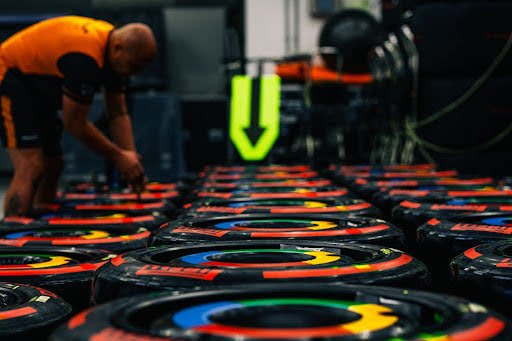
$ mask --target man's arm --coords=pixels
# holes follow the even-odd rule
[[[143,176],[144,171],[140,162],[137,154],[132,150],[123,146],[116,145],[100,132],[88,119],[88,114],[90,105],[77,102],[66,95],[63,95],[63,123],[65,128],[72,135],[82,142],[86,146],[114,162],[116,166],[129,181],[133,181]]]
[[[123,149],[134,151],[136,151],[131,120],[131,119],[128,113],[124,93],[106,90],[103,90],[109,128],[112,139],[114,143]]]

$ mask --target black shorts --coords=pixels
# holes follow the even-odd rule
[[[42,148],[45,156],[52,157],[62,155],[62,148],[60,143],[63,129],[62,121],[57,114],[57,108],[53,105],[46,103],[31,86],[26,76],[16,70],[8,69],[5,73],[2,80],[0,76],[0,140],[3,146],[9,148]]]

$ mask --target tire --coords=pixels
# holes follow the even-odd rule
[[[108,184],[104,182],[91,182],[73,181],[69,181],[65,186],[64,192],[69,193],[95,193],[93,194],[107,193],[111,192],[110,188]],[[177,183],[154,182],[150,182],[145,185],[145,190],[149,192],[163,192],[174,191],[179,190],[181,185]]]
[[[311,241],[374,244],[404,249],[404,236],[402,231],[396,227],[381,220],[367,217],[349,216],[342,217],[330,215],[281,215],[269,216],[265,214],[247,214],[230,217],[206,217],[173,221],[163,226],[158,230],[153,232],[148,241],[148,245],[153,246],[165,245],[170,246],[178,246],[184,243],[194,243],[198,244],[215,242],[238,241],[254,241],[268,239],[285,242]]]
[[[353,187],[350,189],[361,197],[366,200],[370,200],[373,194],[379,190],[379,187],[375,184],[380,182],[378,181],[369,181],[365,179],[361,178],[354,180],[354,181]],[[409,180],[401,180],[404,181],[411,181]],[[337,181],[340,183],[343,181]]]
[[[40,288],[16,284],[0,282],[0,295],[2,299],[0,305],[0,338],[12,341],[41,340],[45,340],[55,326],[66,320],[71,313],[72,307],[54,294]]]
[[[77,201],[84,200],[82,201],[101,200],[110,200],[133,201],[139,200],[137,194],[133,193],[66,193],[62,193],[59,198],[59,200],[66,201]],[[169,191],[165,192],[145,192],[140,194],[140,199],[144,201],[151,200],[164,200],[174,202],[179,202],[181,199],[181,193],[178,191]]]
[[[509,308],[512,303],[512,295],[511,291],[512,283],[512,270],[511,255],[512,242],[508,240],[498,242],[483,244],[467,250],[452,260],[450,264],[452,284],[456,292],[485,303],[507,315],[510,318],[512,314]]]
[[[330,171],[331,171],[335,174],[346,174],[358,172],[402,172],[425,171],[435,171],[435,164],[398,164],[396,165],[386,165],[382,166],[368,165],[333,165],[329,167]]]
[[[512,177],[506,177],[504,178],[499,180],[499,184],[502,186],[510,188],[512,187]]]
[[[417,255],[421,260],[425,262],[431,271],[434,286],[443,289],[448,288],[449,270],[449,266],[450,262],[454,257],[468,249],[480,244],[500,240],[509,239],[512,232],[512,228],[504,226],[494,226],[487,221],[510,219],[511,213],[484,213],[482,214],[469,214],[437,219],[433,218],[418,228],[417,235],[418,250]]]
[[[0,230],[0,245],[9,246],[39,246],[44,247],[51,246],[84,247],[107,250],[114,253],[121,253],[145,247],[148,238],[150,234],[149,230],[131,225],[127,225],[114,227],[110,226],[80,227],[33,227],[29,226],[8,227]]]
[[[462,77],[479,77],[486,68],[491,64],[505,44],[509,30],[509,18],[512,8],[510,2],[504,1],[459,1],[445,2],[433,1],[429,3],[423,2],[414,9],[414,14],[410,19],[411,29],[414,33],[418,52],[421,57],[419,61],[419,71],[422,76],[432,78],[449,76],[454,79],[458,79]],[[512,62],[506,57],[498,66],[492,75],[508,77],[512,71]],[[480,21],[483,17],[488,19],[484,22]],[[435,20],[436,26],[432,24]]]
[[[367,286],[341,285],[329,283],[315,284],[294,284],[256,285],[174,295],[168,293],[157,295],[153,294],[118,300],[95,307],[74,317],[66,324],[58,328],[51,336],[51,341],[90,340],[93,335],[98,339],[116,341],[141,339],[150,341],[165,340],[298,340],[359,340],[363,339],[380,340],[415,340],[442,337],[453,340],[510,340],[512,335],[510,322],[498,314],[472,302],[460,298],[412,290]]]
[[[311,242],[306,241],[283,244],[278,241],[261,241],[259,242],[244,242],[242,246],[237,242],[198,245],[172,248],[164,247],[134,251],[119,256],[96,272],[94,283],[94,302],[99,303],[115,298],[131,296],[135,294],[148,293],[157,290],[185,290],[195,288],[209,288],[221,285],[263,283],[281,283],[289,281],[309,282],[313,281],[325,283],[330,281],[358,284],[389,285],[400,287],[419,288],[427,287],[429,279],[426,267],[421,263],[410,256],[397,250],[373,245],[343,244]]]
[[[115,256],[106,251],[82,248],[47,246],[40,246],[36,247],[0,247],[0,261],[3,265],[0,269],[0,281],[18,283],[40,287],[56,294],[72,305],[74,311],[79,311],[88,306],[90,299],[93,274],[99,267]]]
[[[166,216],[167,217],[173,217],[176,212],[176,207],[170,202],[163,200],[147,200],[139,202],[135,201],[107,200],[95,200],[85,201],[81,200],[75,201],[69,200],[65,200],[49,205],[38,205],[36,214],[48,214],[56,212],[91,212],[98,215],[105,214],[126,213],[132,215],[145,215],[157,212]]]
[[[461,201],[470,195],[475,198],[482,197],[489,198],[493,195],[492,200],[498,200],[501,196],[505,202],[508,198],[512,204],[512,191],[504,191],[488,185],[463,185],[467,182],[463,180],[460,185],[455,183],[451,185],[440,185],[422,186],[415,188],[395,188],[388,190],[381,190],[373,195],[371,201],[374,205],[386,212],[391,212],[392,209],[403,201],[412,199],[426,202],[433,201],[438,201],[448,197]]]
[[[311,170],[311,167],[308,165],[281,165],[255,166],[244,166],[237,165],[233,166],[205,166],[203,172],[198,175],[203,176],[209,173],[258,173],[281,172],[306,172]]]
[[[486,186],[495,186],[495,180],[490,177],[484,178],[458,179],[443,179],[441,180],[437,179],[433,180],[415,179],[390,179],[375,181],[371,181],[364,179],[356,179],[354,182],[357,193],[367,200],[371,200],[375,194],[381,191],[386,191],[400,188],[401,189],[431,189],[429,190],[441,189],[447,186],[468,186],[468,188],[478,188]]]
[[[419,164],[415,165],[393,165],[383,166],[357,165],[329,165],[329,177],[336,180],[337,183],[343,184],[346,176],[350,176],[350,174],[355,174],[363,172],[371,173],[380,172],[378,173],[389,172],[407,172],[430,171],[436,170],[433,164]],[[375,186],[374,181],[370,181],[364,178],[357,179],[352,179],[357,186],[358,194],[362,196],[365,199],[369,200],[372,194],[378,190],[379,186]],[[389,179],[393,181],[399,181],[399,179]],[[400,180],[404,182],[409,180]]]
[[[343,216],[350,215],[362,215],[376,217],[380,217],[380,211],[367,202],[357,199],[337,199],[325,198],[310,200],[306,199],[288,198],[279,198],[277,199],[233,199],[229,200],[203,199],[184,205],[184,209],[180,215],[181,216],[193,217],[201,215],[236,215],[248,213],[275,214],[333,214]]]
[[[456,149],[464,148],[468,146],[476,145],[493,137],[509,123],[507,107],[512,102],[506,89],[512,86],[512,80],[509,75],[500,77],[494,74],[487,78],[485,82],[479,86],[478,91],[467,98],[462,105],[453,108],[449,115],[441,117],[430,125],[419,128],[417,133],[432,143]],[[452,103],[464,94],[476,83],[486,66],[478,72],[478,76],[462,77],[456,77],[451,73],[438,78],[422,77],[419,82],[418,89],[418,119],[422,119]],[[507,153],[512,139],[505,137],[500,142],[491,146],[484,151],[476,151],[452,156],[453,160],[449,161],[449,157],[445,157],[442,164],[446,167],[455,167],[462,170],[468,174],[508,174],[506,167],[502,167],[503,172],[490,171],[500,169],[483,164],[487,159],[478,160],[476,156],[481,155],[495,156],[491,153],[499,151]],[[453,129],[464,129],[464,134],[454,134]],[[499,164],[508,162],[510,158],[500,159]],[[482,124],[482,114],[486,117],[486,124]],[[434,155],[443,155],[437,151]],[[464,158],[466,162],[458,161]]]
[[[13,216],[4,218],[0,225],[3,228],[16,228],[20,227],[39,228],[58,228],[65,227],[80,228],[85,226],[89,228],[97,226],[106,227],[119,227],[134,226],[152,230],[157,228],[169,220],[167,217],[157,212],[145,215],[139,215],[131,213],[99,214],[95,212],[84,212],[59,212],[44,214],[37,219]]]
[[[176,207],[170,202],[162,200],[151,200],[138,202],[134,201],[104,200],[93,200],[89,201],[64,201],[60,203],[47,205],[41,205],[37,206],[37,214],[48,214],[58,212],[88,212],[99,215],[122,213],[137,215],[149,215],[155,212],[165,215],[167,217],[173,217],[176,211]]]
[[[346,174],[341,174],[336,177],[336,181],[350,188],[357,187],[357,179],[364,179],[368,181],[384,181],[392,179],[413,180],[434,180],[442,178],[458,176],[458,172],[454,170],[448,170],[446,171],[398,171],[394,172],[380,171],[357,172]]]
[[[230,181],[208,181],[203,183],[199,183],[196,187],[209,188],[216,188],[239,189],[248,189],[266,187],[278,188],[281,187],[317,187],[328,186],[332,185],[331,180],[319,178],[317,179],[312,179],[300,180],[296,179],[292,180],[264,181],[260,181],[246,182],[240,181],[236,182]]]
[[[293,198],[341,198],[349,196],[351,195],[347,189],[333,186],[324,186],[326,187],[306,188],[281,187],[273,188],[256,188],[248,190],[216,189],[206,189],[200,190],[193,194],[189,199],[191,200],[199,198],[217,198],[221,199],[248,198],[254,199],[261,198],[266,198],[268,199],[284,197]]]
[[[452,258],[468,249],[480,244],[490,242],[509,239],[512,234],[512,213],[482,213],[480,214],[473,214],[459,215],[442,219],[433,218],[418,228],[418,242],[420,247],[434,249],[452,257]]]
[[[306,172],[300,172],[290,173],[284,172],[262,173],[250,173],[246,174],[242,173],[226,174],[221,174],[215,173],[209,174],[202,178],[202,180],[207,181],[237,181],[242,180],[247,181],[270,180],[280,180],[303,179],[308,179],[318,177],[318,172],[314,171],[308,171]]]
[[[512,204],[499,204],[495,202],[485,203],[485,198],[473,199],[481,203],[477,204],[473,204],[458,200],[455,204],[451,204],[453,198],[444,198],[435,203],[424,203],[419,201],[407,200],[402,202],[397,206],[392,209],[392,220],[395,224],[403,229],[409,244],[414,245],[416,240],[416,231],[419,226],[425,223],[432,218],[444,218],[459,214],[467,213],[488,212],[506,212],[512,210]]]

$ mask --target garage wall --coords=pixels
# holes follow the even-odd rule
[[[164,14],[166,30],[166,45],[168,52],[167,64],[169,71],[169,77],[170,89],[182,95],[218,95],[223,93],[225,87],[223,63],[223,40],[225,32],[226,11],[224,7],[185,8],[164,8]]]
[[[246,53],[249,58],[260,57],[282,57],[288,53],[310,52],[316,45],[317,38],[321,28],[324,19],[310,17],[308,11],[309,1],[285,0],[245,0],[246,47]],[[300,28],[298,32],[294,32],[295,21],[294,14],[294,8],[298,5],[299,13],[298,19]],[[285,51],[286,43],[287,39],[290,43],[290,51]],[[293,42],[297,39],[297,33],[299,37],[298,47]],[[286,26],[288,26],[289,37],[286,34]],[[286,20],[287,14],[289,19]]]
[[[311,53],[316,48],[319,35],[325,19],[324,17],[312,17],[311,12],[311,7],[313,0],[245,0],[245,22],[246,42],[245,49],[247,58],[268,57],[281,57],[293,54]],[[380,20],[380,0],[331,0],[333,10],[343,7],[365,7]],[[257,71],[254,65],[249,64],[247,69],[249,74],[253,74]]]

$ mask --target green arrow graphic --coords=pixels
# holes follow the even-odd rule
[[[232,89],[229,132],[230,138],[243,159],[247,161],[258,161],[264,159],[271,149],[276,140],[279,135],[279,125],[280,85],[280,78],[276,75],[265,75],[258,79],[253,80],[250,76],[238,75],[233,77],[232,82]],[[259,82],[254,86],[255,82]]]

